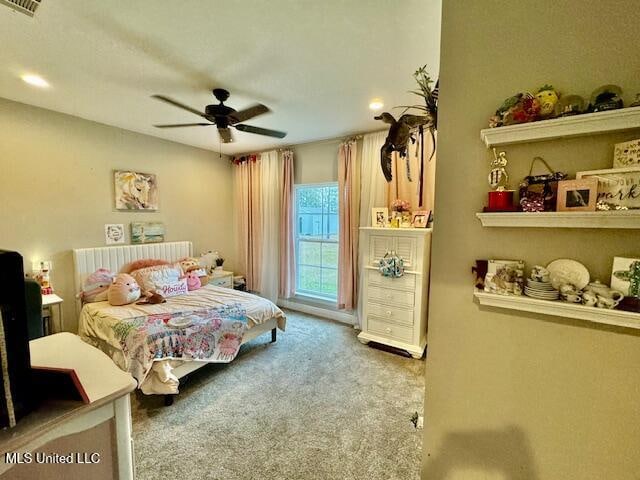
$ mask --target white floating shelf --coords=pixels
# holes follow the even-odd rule
[[[585,114],[515,125],[506,126],[481,130],[481,137],[487,148],[495,146],[548,140],[578,136],[608,133],[640,128],[640,107],[631,107],[615,110]]]
[[[539,314],[584,320],[592,322],[636,329],[640,329],[640,314],[626,311],[603,309],[564,302],[535,299],[525,296],[511,296],[488,293],[476,289],[474,295],[482,305],[520,311],[530,312]]]
[[[484,227],[523,227],[546,228],[595,228],[628,229],[640,229],[640,210],[625,210],[619,211],[575,212],[519,212],[475,213]]]

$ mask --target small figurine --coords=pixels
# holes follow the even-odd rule
[[[622,89],[616,85],[605,85],[598,88],[592,93],[590,101],[589,110],[591,112],[595,112],[613,110],[623,108]]]
[[[490,185],[494,190],[506,188],[509,179],[508,174],[505,168],[508,162],[506,156],[506,152],[503,151],[499,153],[493,148],[494,159],[492,160],[490,165],[492,169],[489,174],[488,179]]]
[[[635,107],[640,106],[640,93],[637,93],[635,97],[635,99],[630,105],[630,107]]]
[[[566,95],[559,99],[555,106],[555,117],[564,117],[568,116],[575,115],[582,113],[584,109],[584,100],[581,96],[577,95]]]
[[[559,99],[559,95],[551,85],[546,84],[539,89],[535,96],[535,98],[539,101],[540,105],[540,117],[547,118],[553,116],[555,110],[555,106]]]

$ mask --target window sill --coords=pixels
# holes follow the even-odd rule
[[[288,309],[314,315],[336,321],[352,326],[356,325],[356,312],[350,312],[338,309],[335,302],[320,299],[297,294],[293,297],[286,299],[279,299],[278,306]]]

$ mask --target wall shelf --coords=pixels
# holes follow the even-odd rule
[[[585,320],[590,322],[617,326],[636,329],[640,329],[640,313],[596,308],[559,301],[540,300],[524,296],[510,296],[488,293],[476,289],[474,295],[482,305],[512,310],[530,312],[538,314]]]
[[[630,107],[616,110],[592,113],[515,125],[493,128],[481,129],[481,137],[487,148],[495,146],[556,139],[587,135],[600,134],[640,128],[640,107]]]
[[[480,220],[484,227],[522,227],[545,228],[593,228],[640,229],[640,210],[628,210],[624,211],[571,212],[518,212],[476,213],[476,217]]]

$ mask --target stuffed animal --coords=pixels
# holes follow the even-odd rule
[[[155,259],[141,259],[129,263],[125,265],[121,268],[119,273],[125,273],[130,274],[134,271],[149,267],[165,265],[169,265],[171,263],[165,260]]]
[[[200,286],[195,288],[189,287],[189,290],[194,290],[209,283],[210,278],[207,274],[206,266],[203,266],[200,262],[200,260],[192,257],[188,257],[178,261],[179,262],[184,273],[186,275],[193,272],[199,277],[200,281]]]
[[[186,274],[187,286],[188,290],[191,291],[196,290],[202,287],[202,284],[200,279],[198,275],[197,274],[196,270],[192,270],[194,271],[191,271]]]
[[[116,306],[126,305],[137,301],[141,295],[141,290],[138,284],[132,276],[128,274],[118,274],[113,279],[112,283],[109,287],[107,296],[110,304]]]
[[[166,300],[162,294],[155,292],[147,292],[144,296],[142,300],[136,302],[137,305],[154,304],[166,303]]]
[[[114,277],[113,273],[106,269],[101,268],[87,277],[84,281],[82,289],[79,295],[83,303],[89,303],[107,300],[107,292],[111,284]]]

